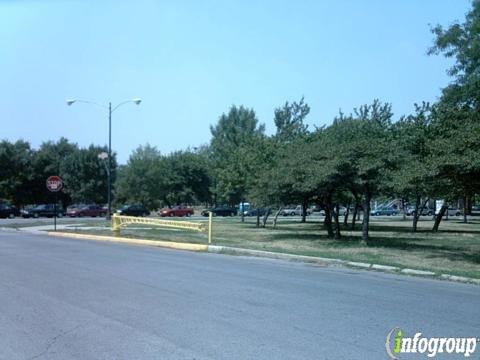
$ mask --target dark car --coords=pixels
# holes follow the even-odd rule
[[[0,218],[13,218],[17,216],[20,216],[20,212],[16,207],[5,204],[0,204]]]
[[[101,206],[97,205],[84,205],[86,206],[76,207],[68,210],[66,214],[67,216],[74,217],[105,217],[108,210],[107,210]]]
[[[372,210],[371,213],[372,216],[379,216],[384,215],[393,216],[397,215],[398,211],[396,208],[387,206],[383,206],[385,207],[380,207]]]
[[[188,217],[194,214],[194,212],[193,208],[188,207],[184,206],[175,206],[171,208],[164,208],[159,211],[159,215],[162,217],[175,217],[173,216],[181,217],[186,216]]]
[[[222,207],[217,207],[203,210],[201,213],[202,216],[209,216],[209,212],[213,212],[213,216],[235,216],[237,213],[237,209],[225,206],[224,206]]]
[[[120,208],[116,213],[119,215],[130,216],[142,216],[142,217],[150,215],[150,211],[147,209],[142,205],[138,204],[133,204],[135,205],[125,205]]]
[[[22,217],[29,218],[34,217],[32,218],[45,217],[54,217],[56,213],[57,218],[58,217],[63,217],[65,214],[63,210],[59,205],[55,209],[55,205],[53,204],[42,204],[28,210],[26,210],[22,213]]]

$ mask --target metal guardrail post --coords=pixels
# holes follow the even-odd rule
[[[112,231],[113,231],[115,235],[120,235],[120,227],[121,229],[120,223],[120,219],[119,219],[117,214],[113,214],[113,216],[111,216],[112,226]]]
[[[211,244],[212,238],[212,223],[213,213],[211,212],[209,212],[209,220],[208,237],[208,244]]]

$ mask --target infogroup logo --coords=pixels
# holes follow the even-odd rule
[[[419,354],[425,354],[427,357],[432,358],[441,353],[454,354],[463,354],[464,357],[468,358],[475,352],[477,344],[480,340],[474,337],[470,338],[456,338],[422,337],[422,333],[418,332],[412,337],[407,337],[401,328],[396,327],[388,333],[385,345],[387,353],[391,359],[399,359],[400,354],[408,354],[412,353]]]

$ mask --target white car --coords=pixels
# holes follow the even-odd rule
[[[302,210],[302,206],[300,205],[295,206],[297,207],[286,207],[286,208],[282,210],[281,215],[285,216],[289,216],[302,215],[303,211]],[[308,216],[311,214],[311,210],[309,209],[307,209],[307,211],[306,215]]]

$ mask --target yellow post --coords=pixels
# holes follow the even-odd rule
[[[209,212],[209,220],[208,237],[208,244],[211,244],[212,238],[212,223],[213,213],[211,212]]]
[[[120,221],[118,217],[118,215],[114,214],[113,215],[111,218],[112,224],[112,230],[114,234],[114,235],[119,236],[120,234]]]

